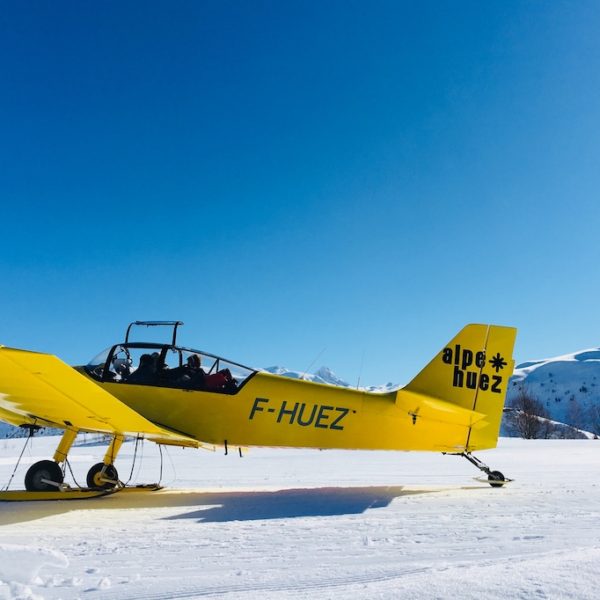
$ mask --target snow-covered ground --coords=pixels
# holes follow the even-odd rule
[[[505,489],[493,489],[472,479],[479,473],[462,458],[430,454],[253,449],[245,457],[171,448],[166,454],[162,480],[169,488],[158,492],[136,492],[83,501],[0,503],[0,598],[22,597],[103,599],[158,598],[233,598],[238,599],[326,598],[597,598],[600,581],[600,440],[535,440],[501,439],[498,450],[481,453],[479,457],[516,480]],[[10,488],[21,488],[26,465],[51,456],[57,438],[35,438]],[[103,448],[91,445],[74,447],[70,460],[77,479],[83,481],[88,467],[102,458]],[[0,440],[0,482],[7,483],[24,439]],[[135,481],[155,481],[160,470],[157,447],[145,444],[140,470],[134,469]],[[134,445],[127,442],[117,462],[122,480],[129,478]]]

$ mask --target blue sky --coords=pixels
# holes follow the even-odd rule
[[[0,261],[0,344],[54,352],[72,364],[84,362],[104,347],[122,339],[128,322],[137,319],[182,319],[181,342],[256,366],[282,365],[299,370],[326,364],[346,380],[372,384],[407,381],[467,322],[490,322],[518,326],[517,361],[600,345],[600,201],[600,5],[596,2],[109,2],[35,2],[6,4],[0,16],[0,179],[2,254]]]

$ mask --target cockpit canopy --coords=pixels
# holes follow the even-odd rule
[[[205,352],[168,344],[133,342],[127,342],[112,346],[99,354],[86,365],[85,369],[88,374],[97,380],[125,384],[144,385],[235,394],[256,371],[249,368]]]

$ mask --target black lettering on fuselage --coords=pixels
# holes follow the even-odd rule
[[[473,390],[478,389],[485,391],[489,390],[495,393],[501,393],[500,385],[501,385],[503,378],[498,375],[492,375],[493,384],[490,389],[490,376],[484,373],[480,374],[474,371],[463,371],[456,365],[454,369],[452,385],[457,388],[465,388]]]
[[[269,399],[257,397],[254,401],[249,417],[249,421],[253,419],[256,412],[261,412],[265,410],[260,405],[260,403],[268,403]]]
[[[477,378],[478,374],[479,373],[470,371],[471,372],[467,372],[466,381],[466,387],[469,389],[476,389],[477,385]]]
[[[486,356],[484,351],[480,351],[476,353],[475,358],[475,363],[477,367],[481,369],[485,366],[485,360]]]
[[[330,428],[331,429],[339,430],[343,430],[345,428],[339,424],[350,411],[348,408],[337,407],[335,411],[340,413],[338,417],[331,423]]]
[[[452,350],[449,348],[445,348],[443,351],[442,357],[442,361],[446,364],[451,364],[452,362]]]
[[[497,375],[493,375],[492,378],[494,382],[491,388],[491,391],[495,393],[501,393],[500,387],[499,387],[502,381],[502,377]]]
[[[279,407],[274,407],[270,399],[257,397],[254,401],[249,414],[249,420],[254,420],[258,413],[262,413],[265,415],[276,413],[276,421],[278,424],[297,425],[304,427],[312,426],[321,429],[344,430],[344,426],[340,424],[346,416],[350,413],[350,409],[348,408],[314,404],[309,406],[305,403],[286,401],[282,401]],[[271,406],[267,407],[270,402]]]
[[[484,391],[488,390],[489,386],[489,375],[485,374],[482,374],[480,378],[479,384],[479,388],[483,391]]]
[[[453,382],[453,386],[456,387],[463,387],[464,375],[463,371],[457,366],[455,366],[454,371]]]
[[[296,421],[298,425],[306,427],[312,424],[316,414],[317,410],[317,405],[313,405],[311,410],[310,417],[306,420],[304,420],[304,413],[306,406],[305,402],[300,405],[300,409]]]
[[[473,352],[470,350],[466,349],[463,351],[462,358],[462,369],[465,370],[470,366],[473,364]]]
[[[456,388],[466,388],[472,390],[490,391],[494,393],[502,393],[501,385],[504,377],[497,375],[491,375],[482,372],[486,364],[486,351],[473,351],[467,348],[462,348],[458,343],[453,347],[446,347],[442,352],[441,358],[443,363],[453,366],[452,377],[452,386]]]
[[[297,410],[298,410],[299,405],[296,401],[292,410],[286,410],[287,402],[283,400],[277,419],[277,423],[280,423],[285,415],[289,415],[289,424],[293,424],[295,419]]]
[[[323,405],[320,406],[317,418],[315,425],[316,428],[329,428],[329,425],[323,422],[329,420],[329,414],[325,413],[334,409],[334,407],[330,406]]]

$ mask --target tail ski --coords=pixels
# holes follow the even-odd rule
[[[417,416],[435,415],[437,419],[467,427],[463,450],[468,451],[496,447],[508,384],[515,363],[512,356],[516,335],[516,328],[493,325],[471,324],[463,328],[400,393],[409,392],[408,397],[415,403]]]

